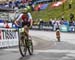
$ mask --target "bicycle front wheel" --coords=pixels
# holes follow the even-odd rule
[[[21,56],[24,56],[22,57],[26,56],[27,48],[25,42],[25,40],[19,40],[19,49]]]
[[[60,42],[60,37],[57,37],[58,42]]]

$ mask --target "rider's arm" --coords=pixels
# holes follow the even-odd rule
[[[16,20],[15,23],[18,27],[20,25],[18,23],[21,18],[23,14],[20,14]]]
[[[28,19],[30,22],[30,26],[31,24],[31,27],[33,22],[31,13],[28,12],[28,15],[29,19]]]

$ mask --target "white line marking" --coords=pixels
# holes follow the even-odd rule
[[[53,49],[49,50],[35,50],[35,52],[44,52],[49,53],[47,52],[58,53],[75,53],[75,50],[58,50]]]
[[[50,52],[51,53],[72,53],[72,56],[74,54],[75,56],[75,50],[60,50],[54,49],[51,49],[47,50],[34,50],[34,53],[38,53],[42,52],[45,53],[43,52],[48,53]],[[4,51],[19,51],[19,49],[17,48],[11,48],[7,49],[4,49]]]
[[[75,54],[67,54],[67,56],[75,57]]]

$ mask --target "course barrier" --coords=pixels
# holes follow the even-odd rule
[[[37,30],[46,30],[55,31],[54,28],[54,26],[48,25],[40,24],[38,25],[32,26],[32,29]],[[60,25],[60,31],[63,32],[75,32],[75,26],[62,25]]]
[[[68,32],[69,26],[65,25],[60,25],[60,31],[63,32]]]
[[[35,30],[53,30],[53,28],[54,27],[50,26],[39,25],[37,26],[32,26],[32,29]]]
[[[18,30],[17,32],[15,28],[0,28],[0,48],[7,47],[11,47],[19,45],[18,44],[18,39],[19,41],[18,36]],[[36,26],[32,26],[32,29],[43,30],[48,30],[53,31],[53,29],[54,31],[53,26],[51,26],[47,25],[49,26],[45,25],[38,25]],[[75,26],[71,26],[61,25],[60,27],[60,31],[63,32],[75,32]]]
[[[12,28],[14,29],[12,29],[0,28],[0,48],[7,47],[17,46],[18,44],[18,31],[17,33],[16,29]]]

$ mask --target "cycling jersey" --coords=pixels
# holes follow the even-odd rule
[[[28,14],[20,14],[18,18],[17,17],[17,21],[21,20],[22,18],[22,28],[25,24],[26,25],[29,27],[30,26],[30,22],[32,19],[32,17],[30,13],[26,13]]]
[[[29,12],[27,13],[28,17],[28,21],[32,20],[31,12],[30,14]],[[22,18],[23,14],[20,14],[18,18],[17,17],[17,21],[18,21]]]
[[[23,21],[24,22],[28,21],[28,16],[29,15],[25,14],[24,15],[23,14],[21,18]]]

